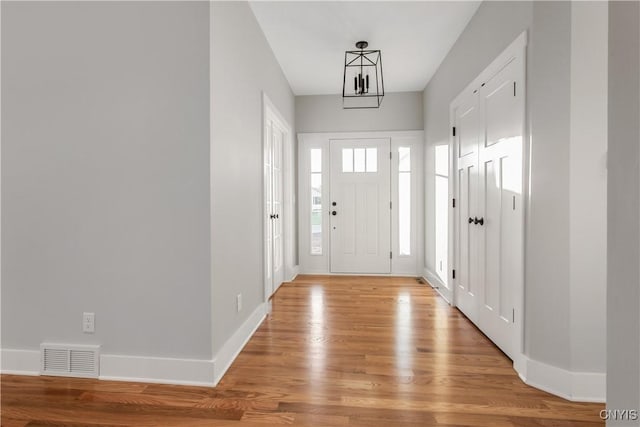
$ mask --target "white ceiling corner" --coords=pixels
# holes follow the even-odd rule
[[[255,1],[250,3],[254,13],[295,95],[328,94],[342,93],[344,50],[355,50],[355,41],[368,40],[370,49],[381,49],[383,65],[385,92],[422,91],[431,78],[481,3],[477,1]]]

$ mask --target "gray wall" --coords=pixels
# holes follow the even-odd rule
[[[212,165],[212,235],[213,249],[212,258],[214,341],[214,351],[217,351],[263,300],[262,175],[262,90],[266,93],[294,130],[294,96],[248,4],[244,2],[213,2],[213,44]],[[243,293],[243,311],[236,313],[236,296]]]
[[[341,95],[321,95],[297,96],[295,108],[296,116],[296,131],[301,133],[308,132],[330,132],[403,130],[422,130],[424,126],[423,121],[422,92],[386,93],[379,109],[343,109]]]
[[[164,2],[2,2],[2,344],[3,349],[37,349],[42,341],[103,344],[103,353],[211,359],[209,244],[209,20],[208,3]],[[93,336],[81,333],[82,311],[96,312],[96,331]]]
[[[572,370],[584,372],[606,372],[606,360],[607,206],[607,164],[608,29],[608,3],[603,1],[581,1],[572,3],[571,68],[571,133],[569,174],[570,188],[570,217],[569,221],[570,247],[570,294]]]
[[[569,370],[571,360],[570,343],[570,294],[569,175],[570,121],[571,6],[569,2],[534,3],[534,20],[531,35],[531,49],[528,82],[528,97],[530,136],[529,204],[527,214],[525,273],[525,345],[527,353],[533,359]]]
[[[640,63],[639,41],[640,9],[637,2],[609,2],[609,159],[608,178],[608,256],[607,323],[608,350],[607,355],[607,408],[612,409],[640,409],[640,404],[640,307],[640,273],[638,261],[640,257],[640,131],[639,127],[640,107]],[[609,422],[608,425],[640,425],[636,422]]]
[[[449,106],[452,99],[523,31],[528,30],[529,42],[527,48],[527,100],[530,152],[529,188],[530,194],[527,214],[525,261],[525,353],[532,359],[564,369],[597,372],[604,372],[605,332],[603,327],[605,314],[602,298],[585,298],[592,306],[578,307],[581,314],[591,310],[591,320],[601,328],[585,332],[585,326],[571,321],[570,262],[585,262],[588,254],[571,258],[572,251],[570,235],[570,188],[571,88],[571,59],[572,11],[570,2],[483,2],[474,16],[424,91],[426,148],[426,186],[427,192],[426,265],[433,272],[435,258],[433,209],[434,205],[434,146],[449,143]],[[584,287],[575,291],[604,296],[605,284],[603,278],[591,288]],[[602,166],[595,155],[594,173],[601,174]],[[591,355],[582,357],[578,346],[588,348]],[[601,215],[596,227],[604,227],[606,219]],[[604,205],[604,192],[598,192],[601,198],[595,202]],[[577,337],[576,344],[572,354],[572,336]]]
[[[425,158],[426,184],[425,182],[426,218],[425,265],[432,272],[436,272],[435,246],[435,146],[448,144],[450,135],[449,112],[450,102],[480,73],[521,33],[530,27],[533,20],[533,6],[531,2],[483,2],[423,92],[425,136],[426,141]]]

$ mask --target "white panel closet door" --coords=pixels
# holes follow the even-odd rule
[[[336,273],[390,273],[391,265],[390,166],[390,139],[362,139],[360,140],[334,140],[330,141],[331,169],[331,208],[330,222],[331,236],[330,271]]]
[[[272,206],[275,217],[273,221],[272,231],[273,241],[273,273],[274,283],[273,287],[274,293],[284,281],[284,249],[283,226],[283,217],[284,213],[283,204],[283,148],[285,133],[274,121],[273,126],[272,167]]]
[[[456,182],[457,189],[455,189],[457,204],[455,211],[455,258],[456,274],[455,281],[456,287],[455,292],[456,304],[472,321],[477,322],[478,293],[477,266],[478,237],[477,228],[473,223],[473,216],[477,215],[478,195],[478,153],[480,134],[480,124],[479,99],[477,90],[459,98],[457,103],[452,107],[455,130]]]
[[[480,158],[479,199],[478,214],[482,220],[478,228],[480,249],[478,253],[480,271],[478,275],[481,302],[478,323],[479,327],[510,357],[514,357],[517,332],[514,325],[516,292],[522,278],[523,233],[522,214],[522,158],[524,105],[521,92],[522,63],[520,58],[516,58],[480,88],[481,110],[484,126],[484,136],[479,152]]]
[[[274,283],[273,268],[273,221],[274,217],[273,210],[273,172],[272,164],[273,152],[273,122],[270,120],[265,120],[264,129],[264,153],[263,151],[264,165],[263,176],[264,186],[263,190],[264,194],[264,214],[266,219],[264,223],[264,249],[265,253],[264,258],[265,301],[274,293],[273,281]]]
[[[454,228],[455,304],[470,319],[499,347],[513,359],[520,351],[522,308],[523,270],[523,233],[524,229],[523,198],[524,72],[524,35],[518,39],[451,104],[451,120],[454,127],[453,143],[455,179],[454,195],[457,205],[453,211],[455,220]]]

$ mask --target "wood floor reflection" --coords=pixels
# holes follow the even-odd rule
[[[273,298],[273,313],[261,326],[216,388],[205,388],[44,377],[2,376],[2,426],[258,426],[287,424],[297,426],[492,426],[581,426],[604,425],[597,415],[604,405],[571,403],[523,384],[514,371],[509,360],[461,314],[447,305],[433,290],[411,278],[301,276],[292,283],[284,284]]]

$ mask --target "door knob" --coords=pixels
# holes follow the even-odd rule
[[[482,218],[478,219],[476,216],[474,219],[474,224],[478,224],[483,225],[484,223],[484,219]]]
[[[279,214],[275,214],[274,216],[277,220],[279,218]]]
[[[273,215],[272,213],[270,216],[270,219],[274,219],[275,217],[274,213]]]
[[[470,217],[468,219],[468,223],[470,224],[474,222],[474,219]]]
[[[336,206],[338,204],[335,202],[336,201],[332,202],[332,206]]]
[[[337,214],[337,210],[336,212],[335,210],[330,213],[334,216],[338,215]]]

